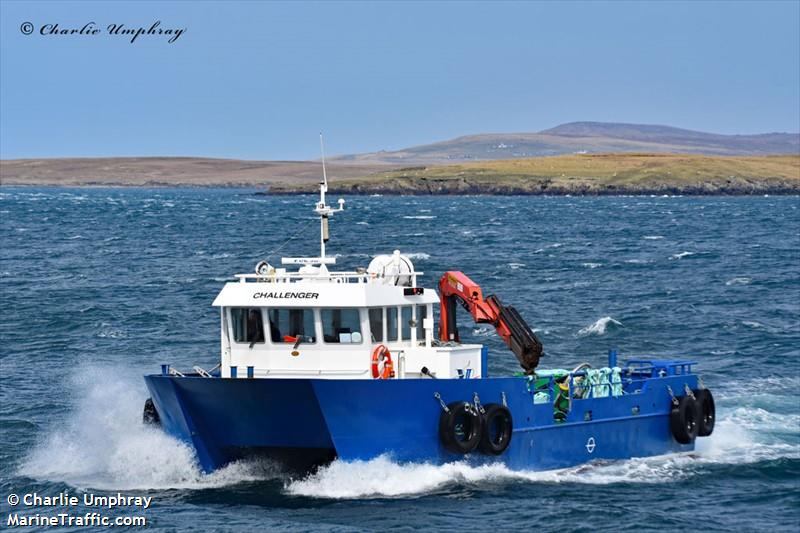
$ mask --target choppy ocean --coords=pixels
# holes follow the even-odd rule
[[[318,227],[312,220],[313,197],[258,197],[251,190],[175,189],[0,188],[0,310],[0,486],[3,527],[11,510],[6,500],[9,493],[152,495],[147,527],[174,530],[449,530],[636,531],[657,529],[723,531],[799,531],[800,523],[800,198],[566,197],[350,197],[345,212],[332,219],[330,250],[344,267],[366,266],[372,255],[398,249],[411,256],[431,287],[443,270],[459,269],[519,309],[543,340],[547,356],[541,366],[566,367],[585,361],[601,365],[609,348],[618,348],[622,358],[635,355],[691,356],[717,399],[718,423],[713,437],[700,440],[696,453],[589,465],[552,472],[512,472],[500,467],[471,468],[457,462],[442,466],[398,464],[384,458],[365,463],[336,462],[306,477],[286,473],[276,464],[242,463],[207,476],[200,473],[189,448],[140,423],[146,392],[141,376],[170,361],[176,368],[213,367],[219,358],[218,313],[209,305],[223,283],[235,273],[248,271],[289,236],[299,233],[278,255],[314,254]],[[490,368],[493,374],[516,371],[517,362],[488,327],[465,324],[461,330],[491,347]]]

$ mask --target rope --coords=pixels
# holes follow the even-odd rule
[[[285,241],[280,245],[261,257],[269,258],[275,254],[284,247],[290,242],[297,237],[304,231],[313,223],[318,219],[312,218],[294,234]]]

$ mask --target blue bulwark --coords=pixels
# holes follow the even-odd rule
[[[488,346],[483,346],[481,350],[481,377],[485,379],[489,377],[488,368]]]

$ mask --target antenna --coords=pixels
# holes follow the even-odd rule
[[[320,139],[320,143],[322,160],[323,178],[323,183],[325,188],[327,192],[327,178],[325,160],[325,153],[324,148],[323,135],[321,131],[319,135]]]
[[[320,242],[320,261],[323,266],[327,261],[334,262],[334,258],[326,258],[325,253],[325,244],[329,239],[329,231],[328,220],[331,215],[344,209],[344,199],[338,199],[339,208],[332,208],[326,204],[326,200],[325,195],[328,189],[323,136],[320,131],[320,143],[322,159],[323,175],[323,180],[320,184],[320,198],[315,208],[315,212],[320,216],[321,231]]]
[[[329,239],[329,230],[328,219],[335,213],[343,211],[345,202],[344,199],[338,199],[338,209],[327,205],[325,195],[327,191],[327,176],[325,162],[323,135],[320,132],[320,144],[322,156],[323,179],[320,183],[320,196],[319,200],[315,205],[314,211],[320,218],[320,256],[315,258],[291,258],[283,257],[281,260],[282,264],[298,264],[309,265],[320,264],[320,273],[327,274],[326,264],[335,264],[335,257],[326,257],[325,250],[325,244]]]

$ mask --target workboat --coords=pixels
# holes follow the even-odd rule
[[[421,286],[411,259],[398,251],[375,257],[365,269],[334,271],[335,258],[325,254],[331,216],[345,209],[341,198],[335,208],[326,204],[327,181],[323,163],[323,178],[314,211],[320,220],[320,257],[285,257],[279,269],[262,260],[252,272],[225,284],[212,304],[220,309],[220,363],[210,371],[197,366],[187,373],[162,363],[160,373],[144,376],[151,397],[145,402],[144,419],[192,446],[203,470],[209,472],[241,459],[265,456],[302,470],[334,460],[368,460],[385,455],[396,461],[439,464],[461,460],[471,464],[500,463],[517,470],[541,470],[567,467],[593,460],[612,460],[692,451],[698,436],[709,436],[714,429],[714,398],[695,372],[692,359],[634,358],[621,363],[615,350],[609,351],[607,367],[594,368],[586,362],[567,369],[539,369],[543,345],[516,309],[493,295],[484,296],[481,287],[460,271],[443,273],[436,289]],[[487,347],[460,341],[455,314],[460,305],[479,323],[492,325],[520,362],[521,371],[508,376],[489,375]]]

